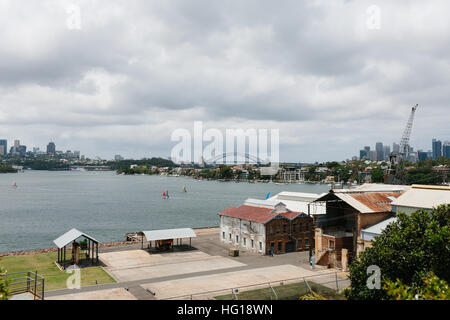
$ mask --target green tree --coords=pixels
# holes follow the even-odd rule
[[[412,286],[405,285],[399,278],[396,281],[386,280],[384,284],[383,288],[386,292],[389,300],[450,300],[450,288],[447,282],[438,278],[432,271],[422,277],[422,281],[418,285]]]
[[[375,168],[371,171],[372,183],[383,183],[384,181],[384,173],[382,169],[380,168]]]
[[[0,266],[0,300],[8,300],[9,296],[8,282],[4,279],[4,275],[5,276],[7,272],[4,268]]]
[[[229,179],[233,178],[233,173],[232,169],[228,166],[224,165],[220,165],[219,172],[219,178],[224,179]]]
[[[404,285],[413,287],[423,283],[423,274],[432,271],[438,277],[448,283],[450,278],[450,230],[450,205],[446,204],[430,211],[420,210],[409,215],[399,213],[397,221],[387,226],[380,236],[373,241],[372,247],[365,250],[350,264],[350,272],[351,288],[345,293],[348,299],[388,299],[389,297],[385,288],[371,289],[367,286],[368,274],[368,267],[374,265],[380,267],[382,281],[395,281],[399,279]]]

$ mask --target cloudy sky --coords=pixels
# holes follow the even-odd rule
[[[170,141],[171,133],[178,128],[193,130],[193,121],[203,121],[205,128],[251,128],[280,129],[280,155],[282,160],[308,162],[346,159],[358,154],[361,147],[380,141],[387,143],[399,142],[412,106],[419,103],[411,144],[416,148],[430,150],[432,137],[450,141],[450,34],[450,1],[388,1],[210,0],[124,1],[0,0],[0,138],[6,138],[11,145],[15,138],[30,148],[36,146],[43,149],[50,140],[55,141],[58,150],[81,150],[83,155],[110,158],[117,154],[129,157],[169,156],[174,143]]]

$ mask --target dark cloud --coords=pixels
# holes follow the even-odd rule
[[[109,157],[117,153],[130,156],[169,155],[171,147],[170,134],[176,128],[192,128],[193,120],[203,120],[209,127],[280,128],[283,159],[297,161],[344,159],[356,154],[362,145],[372,145],[379,140],[389,143],[399,140],[412,104],[421,104],[413,133],[413,144],[420,148],[428,149],[432,138],[449,139],[450,63],[448,53],[450,49],[449,5],[445,0],[429,4],[419,0],[402,2],[378,1],[381,14],[381,29],[373,30],[366,26],[368,1],[282,1],[164,1],[30,1],[26,3],[3,0],[0,5],[0,136],[10,139],[21,138],[23,143],[43,146],[52,138],[63,148],[81,150],[91,156],[99,155]],[[81,9],[81,30],[72,30],[67,27],[67,7],[74,4]]]

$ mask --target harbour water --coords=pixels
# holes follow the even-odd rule
[[[127,176],[117,175],[113,172],[87,172],[71,171],[63,172],[28,171],[24,173],[0,175],[0,252],[25,250],[54,247],[53,240],[72,228],[77,228],[93,236],[102,242],[123,241],[126,232],[183,227],[206,227],[219,225],[218,212],[231,205],[238,206],[247,198],[264,199],[268,192],[275,194],[282,191],[321,193],[328,191],[330,186],[324,185],[296,184],[278,185],[274,183],[261,183],[202,181],[184,177],[144,176]],[[162,199],[162,193],[167,188],[170,197],[167,201]],[[187,192],[183,192],[182,186],[186,186]],[[12,187],[15,181],[18,187]]]

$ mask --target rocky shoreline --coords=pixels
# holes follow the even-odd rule
[[[27,250],[11,252],[6,252],[0,253],[0,257],[17,256],[31,255],[47,253],[57,252],[58,248],[49,248],[45,249],[41,249]],[[136,241],[118,241],[99,244],[99,248],[118,246],[131,245],[138,243],[140,241],[134,240]],[[211,233],[215,233],[219,232],[219,226],[210,226],[212,227],[194,228],[194,229],[197,234]],[[67,249],[71,249],[71,246],[68,246]]]
[[[58,248],[48,248],[46,249],[40,249],[28,250],[12,252],[8,252],[0,253],[0,257],[17,256],[29,255],[40,254],[46,253],[57,252]],[[105,247],[109,247],[125,245],[131,245],[137,243],[133,241],[122,241],[120,242],[112,242],[101,244],[99,244],[99,248]],[[71,246],[68,246],[67,249],[71,249]]]

